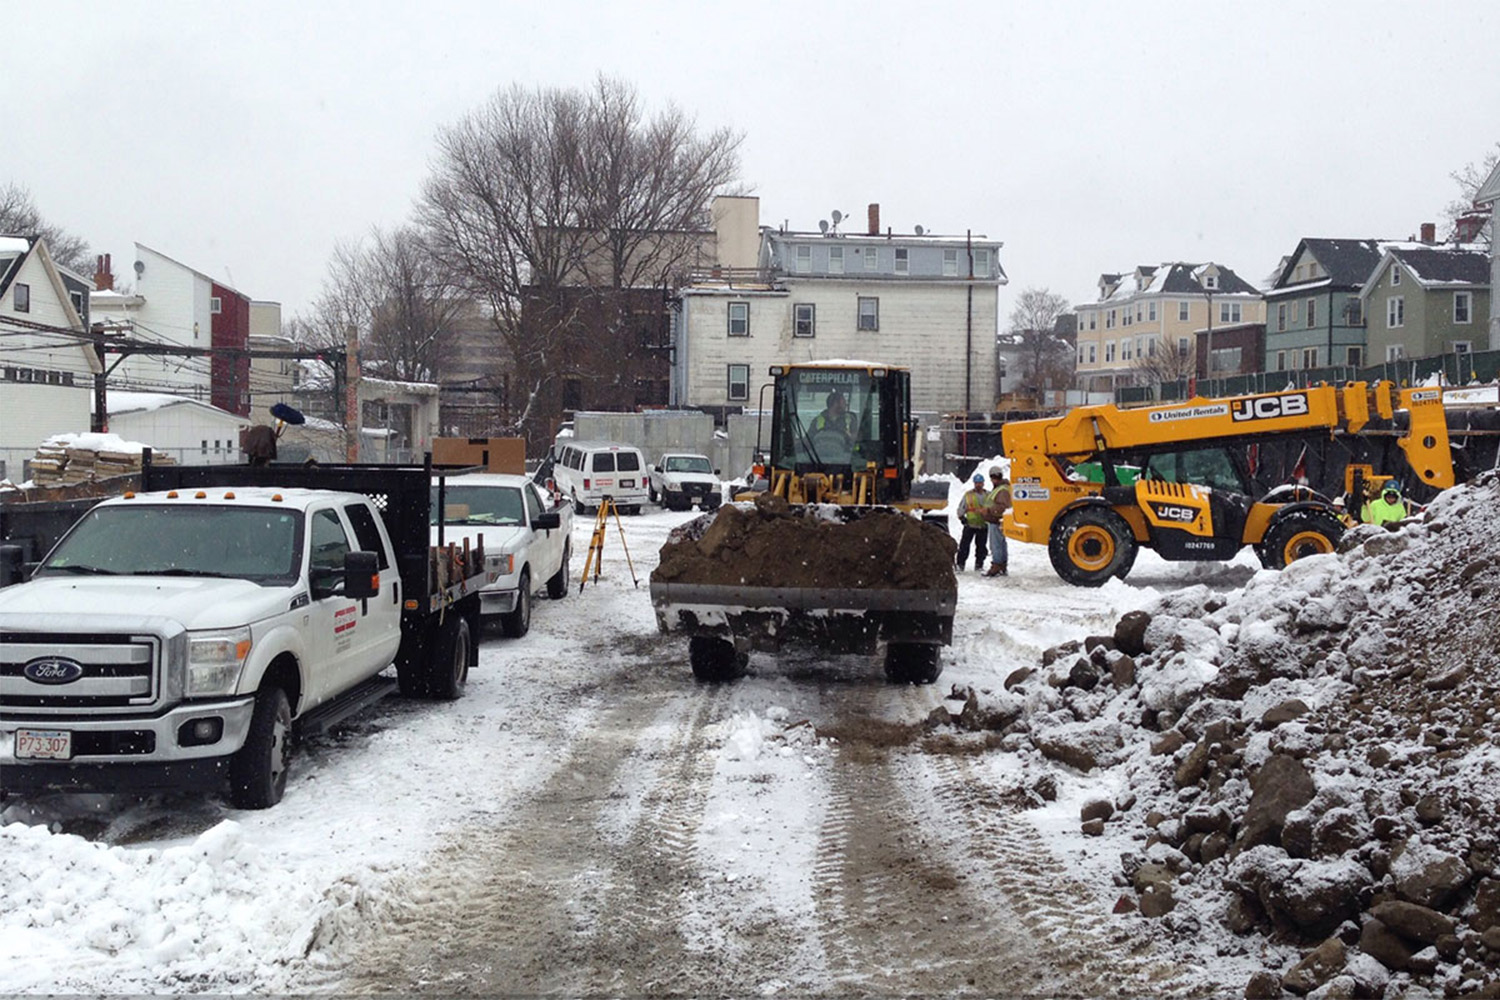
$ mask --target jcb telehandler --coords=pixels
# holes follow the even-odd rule
[[[1294,483],[1261,493],[1254,488],[1250,465],[1257,447],[1288,439],[1367,435],[1394,438],[1415,482],[1440,490],[1456,483],[1441,388],[1400,389],[1386,380],[1217,399],[1197,397],[1186,402],[1137,408],[1100,405],[1079,407],[1059,418],[1010,422],[1002,432],[1004,453],[1012,460],[1013,504],[1002,525],[1008,539],[1047,544],[1052,564],[1062,578],[1076,585],[1097,586],[1128,573],[1141,546],[1151,547],[1168,560],[1225,560],[1250,544],[1267,568],[1280,568],[1303,556],[1333,551],[1345,528],[1332,498]],[[1378,482],[1391,476],[1391,470],[1350,464],[1349,479]]]

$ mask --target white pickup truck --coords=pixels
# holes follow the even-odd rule
[[[664,508],[686,510],[696,505],[705,511],[717,509],[722,499],[722,483],[708,458],[700,454],[686,453],[667,453],[659,456],[656,462],[648,466],[649,500],[661,503]]]
[[[524,475],[477,473],[445,478],[446,486],[434,481],[432,540],[435,545],[442,530],[449,542],[473,544],[482,533],[491,576],[479,592],[482,615],[497,617],[506,636],[521,637],[529,631],[534,596],[544,592],[555,600],[568,595],[573,505],[566,498],[555,501]],[[437,511],[443,510],[442,527],[437,524]]]
[[[479,542],[429,549],[430,466],[148,467],[143,472],[145,490],[99,503],[78,521],[24,581],[0,590],[0,791],[211,787],[227,777],[230,799],[239,808],[264,808],[278,803],[285,789],[292,734],[319,732],[392,691],[446,699],[459,697],[477,656],[478,590],[493,575]],[[16,579],[19,548],[0,550],[0,584]],[[394,660],[398,678],[380,675]]]

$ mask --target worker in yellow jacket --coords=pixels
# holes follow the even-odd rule
[[[1378,525],[1393,524],[1407,518],[1410,514],[1407,504],[1402,497],[1399,485],[1392,479],[1385,484],[1379,496],[1366,502],[1361,511],[1361,520],[1365,523]]]

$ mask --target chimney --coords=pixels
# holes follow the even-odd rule
[[[868,206],[868,227],[867,234],[871,236],[876,236],[880,235],[880,207],[878,203],[870,203]]]
[[[94,276],[95,291],[112,291],[114,287],[114,279],[111,269],[111,255],[103,254],[96,257],[96,272]]]
[[[1430,245],[1436,243],[1435,232],[1435,223],[1429,222],[1421,224],[1420,230],[1421,234],[1420,240],[1422,243]]]

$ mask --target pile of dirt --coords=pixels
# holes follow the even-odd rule
[[[792,508],[778,497],[762,496],[752,506],[728,505],[675,529],[663,546],[653,580],[662,582],[795,588],[856,588],[957,591],[954,564],[956,544],[947,532],[894,510],[868,510],[845,522],[846,510],[816,506]]]
[[[1221,955],[1237,954],[1264,967],[1245,986],[1245,996],[1500,995],[1500,518],[1500,479],[1493,472],[1436,499],[1424,517],[1391,531],[1361,527],[1348,535],[1341,554],[1298,561],[1282,573],[1258,573],[1243,590],[1227,596],[1192,587],[1123,617],[1113,634],[1049,649],[1040,668],[1020,668],[993,698],[1006,745],[1079,772],[1102,773],[1124,791],[1083,804],[1080,832],[1131,845],[1121,854],[1119,911],[1155,921],[1190,949],[1212,939]]]

